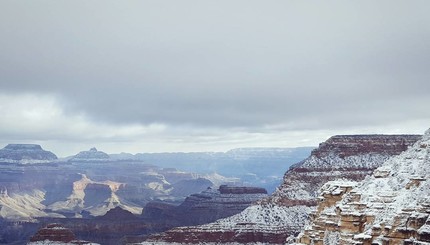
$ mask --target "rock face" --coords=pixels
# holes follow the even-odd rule
[[[188,225],[195,225],[207,223],[239,213],[261,198],[267,197],[267,192],[264,188],[250,187],[237,187],[222,185],[216,190],[210,188],[198,194],[193,194],[186,198],[184,202],[178,206],[174,206],[161,203],[149,203],[144,209],[143,216],[145,219],[154,223],[164,223],[168,227]]]
[[[359,181],[363,179],[388,159],[403,152],[422,137],[415,135],[342,135],[332,137],[320,145],[318,149],[314,150],[308,158],[294,165],[284,176],[283,182],[270,197],[262,200],[256,205],[249,207],[239,214],[202,226],[177,228],[160,235],[148,239],[148,243],[161,241],[185,243],[213,242],[224,243],[232,242],[243,243],[258,242],[280,244],[285,242],[288,237],[298,234],[308,221],[308,215],[317,205],[318,190],[328,181],[340,179]]]
[[[7,146],[0,150],[0,162],[7,163],[18,163],[22,164],[33,163],[44,163],[52,161],[57,159],[57,156],[51,152],[43,150],[40,145],[32,144],[8,144]]]
[[[400,155],[389,160],[376,170],[373,175],[358,183],[347,183],[340,181],[327,183],[323,188],[318,207],[312,215],[312,222],[299,237],[299,242],[305,244],[361,244],[365,245],[376,244],[430,244],[430,130],[428,130],[421,140],[411,148]]]
[[[67,243],[77,239],[76,238],[72,231],[58,224],[51,224],[39,230],[30,240],[32,242],[49,240],[47,241],[58,241]]]
[[[71,195],[64,201],[60,201],[53,203],[48,206],[48,209],[59,213],[72,215],[76,217],[81,217],[81,213],[85,211],[94,216],[100,216],[106,214],[107,211],[116,207],[120,207],[133,213],[137,214],[141,212],[142,208],[129,203],[121,199],[116,193],[119,189],[123,188],[126,184],[110,181],[99,182],[89,179],[86,175],[82,175],[81,179],[73,183],[73,187]]]
[[[351,180],[361,180],[372,173],[374,169],[378,167],[391,157],[399,154],[406,150],[422,137],[418,135],[343,135],[331,137],[312,152],[310,157],[297,164],[285,174],[283,183],[278,188],[272,196],[270,202],[285,206],[303,205],[310,206],[315,206],[319,188],[328,181],[341,178]]]

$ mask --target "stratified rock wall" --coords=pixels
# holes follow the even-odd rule
[[[50,224],[43,228],[38,231],[30,240],[32,242],[49,240],[47,241],[55,241],[68,243],[77,239],[71,230],[66,228],[61,225],[57,224]]]
[[[389,160],[374,172],[372,176],[358,183],[332,182],[327,183],[322,189],[318,207],[312,215],[312,222],[299,237],[299,242],[305,244],[325,244],[329,245],[340,244],[362,244],[366,245],[375,244],[422,244],[430,244],[430,130],[424,135],[422,140],[418,142],[411,148],[400,155]]]
[[[64,244],[65,245],[71,245],[75,244],[80,245],[98,245],[98,244],[80,240],[77,240],[75,235],[70,229],[66,228],[60,224],[50,224],[42,228],[31,238],[29,243],[26,244],[31,245],[41,245],[45,244],[60,245]]]

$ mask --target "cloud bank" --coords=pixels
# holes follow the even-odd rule
[[[3,141],[20,140],[48,142],[103,144],[109,149],[158,150],[205,150],[211,147],[218,149],[239,146],[271,145],[288,146],[317,143],[333,133],[387,133],[394,132],[415,133],[424,131],[428,127],[430,96],[430,17],[427,12],[430,4],[426,1],[368,1],[352,2],[336,1],[305,3],[301,1],[272,1],[263,3],[259,1],[170,1],[166,2],[146,1],[42,1],[1,1],[0,6],[0,89],[1,137]]]

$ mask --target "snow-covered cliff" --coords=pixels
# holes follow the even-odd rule
[[[350,188],[342,189],[338,186],[346,184],[341,182],[330,182],[325,185],[319,203],[318,208],[313,215],[314,217],[311,223],[300,236],[300,242],[306,244],[415,244],[430,244],[430,130],[428,130],[420,141],[403,153],[387,161],[370,176],[358,183],[351,183]]]

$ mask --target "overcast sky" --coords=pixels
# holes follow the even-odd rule
[[[313,146],[335,134],[386,133],[423,133],[430,125],[430,1],[256,1],[248,0],[186,1],[110,1],[66,0],[62,1],[2,0],[0,6],[0,143],[37,143],[63,157],[94,146],[105,152],[222,151],[237,147],[273,146],[278,147]]]

